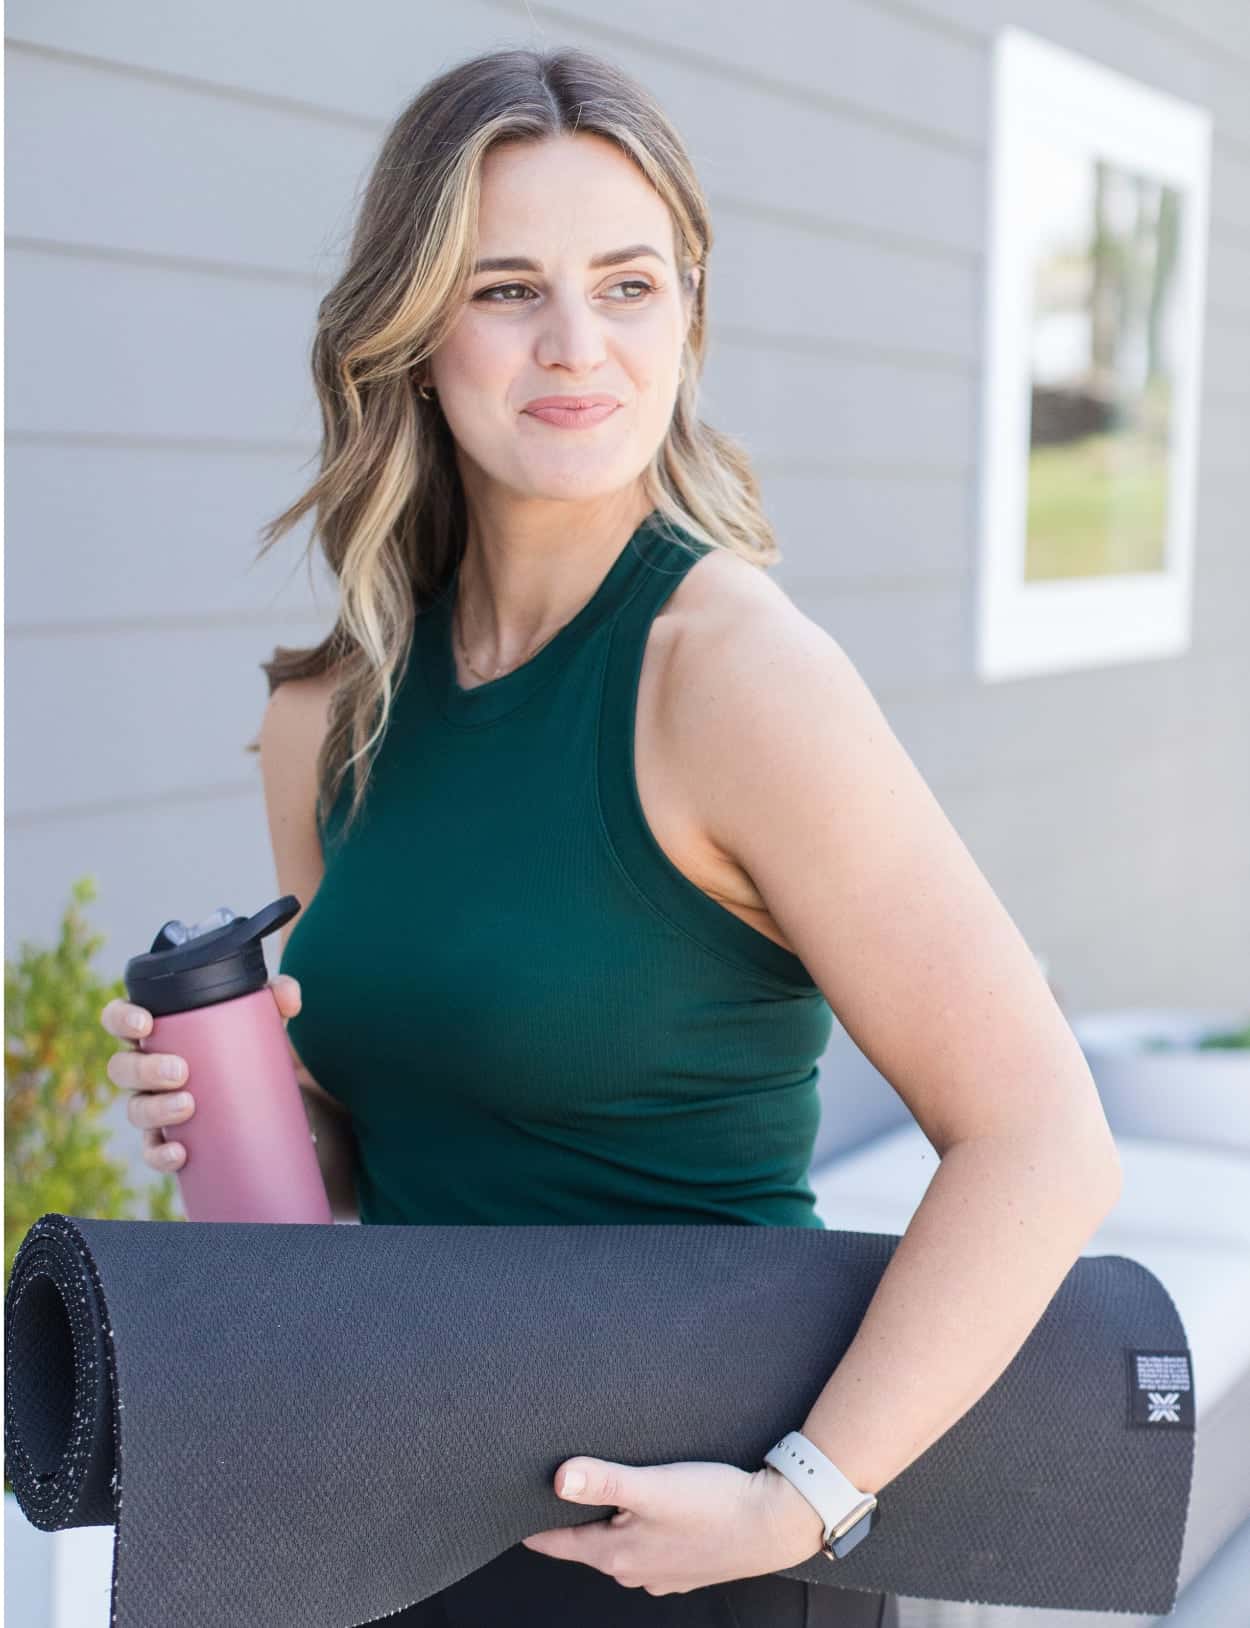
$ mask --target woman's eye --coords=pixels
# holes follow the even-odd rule
[[[527,303],[523,301],[499,299],[493,299],[492,296],[502,296],[510,291],[519,289],[525,292],[529,292],[524,285],[514,283],[503,285],[499,285],[480,291],[474,299],[496,303]]]
[[[520,290],[525,294],[533,293],[527,286],[519,283],[500,284],[479,292],[474,299],[491,303],[529,303],[529,299],[519,299],[491,298],[497,295],[501,296],[512,290]],[[654,291],[654,287],[646,279],[632,278],[620,280],[613,288],[634,287],[644,290],[643,294],[616,301],[612,303],[644,303],[646,295]]]
[[[644,279],[625,279],[612,286],[617,288],[631,286],[641,288],[647,293],[654,292],[654,286]],[[643,303],[642,298],[633,298],[622,303]]]

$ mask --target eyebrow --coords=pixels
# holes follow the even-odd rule
[[[615,265],[646,256],[651,256],[663,262],[665,257],[657,250],[645,243],[641,243],[593,256],[588,264],[593,268],[597,268]],[[518,271],[541,272],[541,263],[528,258],[512,256],[479,259],[474,265],[474,274],[491,271]]]

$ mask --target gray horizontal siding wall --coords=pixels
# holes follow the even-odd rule
[[[505,44],[578,44],[614,57],[653,88],[687,140],[713,205],[712,342],[702,411],[754,453],[784,552],[777,579],[852,655],[916,763],[1073,1010],[1114,1002],[1244,1003],[1250,990],[1250,639],[1250,552],[1250,14],[1238,0],[786,0],[765,8],[638,0],[631,6],[467,3],[454,7],[360,0],[345,31],[341,7],[276,8],[225,0],[189,11],[140,0],[111,8],[12,0],[7,10],[8,943],[53,935],[73,877],[93,873],[101,891],[91,919],[108,937],[100,968],[113,977],[167,916],[255,908],[276,890],[252,739],[266,696],[258,664],[275,645],[315,640],[332,618],[329,580],[299,568],[305,531],[253,568],[258,528],[301,489],[313,469],[317,416],[306,365],[315,304],[338,266],[360,186],[387,122],[424,79],[460,56]],[[972,668],[975,479],[991,36],[1002,23],[1015,23],[1213,111],[1215,125],[1193,648],[1183,657],[982,686]]]

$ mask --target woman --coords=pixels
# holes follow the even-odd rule
[[[790,1421],[862,1497],[875,1494],[954,1423],[1008,1365],[1116,1194],[1115,1152],[1082,1056],[1030,954],[837,645],[762,570],[779,556],[744,452],[696,416],[711,232],[704,199],[678,136],[646,93],[613,67],[577,51],[502,51],[463,63],[429,84],[392,127],[369,183],[346,271],[321,306],[313,360],[325,431],[319,479],[268,528],[268,547],[310,510],[341,596],[335,629],[316,649],[276,652],[258,747],[280,887],[303,900],[272,986],[291,1037],[336,1212],[372,1224],[652,1223],[821,1226],[807,1175],[819,1114],[816,1061],[829,1040],[833,1009],[907,1102],[943,1160],[852,1344],[804,1420]],[[424,1626],[516,1623],[876,1625],[885,1597],[777,1575],[818,1555],[829,1524],[820,1499],[773,1465],[622,1465],[580,1455],[558,1465],[554,1491],[615,1515],[537,1534],[392,1621]],[[166,1132],[195,1110],[158,1072],[162,1059],[122,1049],[109,1064],[156,1169],[177,1169],[184,1151]],[[111,1002],[104,1021],[119,1036],[139,1029]]]

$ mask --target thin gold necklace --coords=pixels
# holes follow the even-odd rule
[[[492,674],[483,673],[473,665],[469,657],[461,629],[462,615],[460,594],[458,590],[454,609],[453,624],[462,656],[470,672],[484,682],[489,682],[496,678],[504,675],[505,669],[501,666]],[[567,622],[556,629],[538,644],[525,653],[508,671],[512,671],[529,660],[563,629]]]

